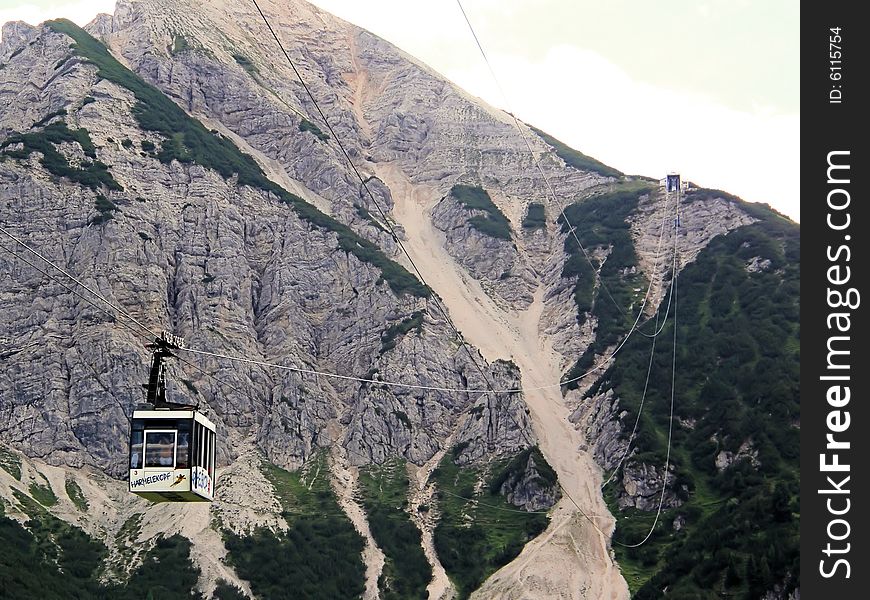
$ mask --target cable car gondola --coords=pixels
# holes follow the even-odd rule
[[[211,502],[214,498],[216,437],[214,424],[193,406],[167,402],[165,398],[165,375],[163,359],[172,356],[171,350],[181,348],[184,340],[165,332],[149,347],[154,348],[149,382],[146,386],[148,403],[134,411],[131,425],[129,467],[129,491],[154,502]]]

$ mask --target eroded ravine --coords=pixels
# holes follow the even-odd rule
[[[435,187],[412,184],[397,165],[381,163],[375,166],[376,174],[390,189],[395,203],[393,216],[406,230],[405,247],[429,284],[443,300],[453,320],[468,342],[477,347],[488,361],[499,359],[513,360],[521,370],[523,387],[530,390],[523,395],[531,413],[534,430],[543,454],[554,468],[571,499],[564,497],[554,508],[549,528],[528,545],[516,559],[492,576],[473,597],[480,598],[581,598],[621,599],[628,597],[628,587],[610,556],[608,541],[614,522],[605,505],[600,491],[601,475],[591,456],[580,450],[585,441],[568,420],[568,412],[558,386],[561,358],[540,334],[538,326],[543,306],[543,288],[539,289],[531,306],[522,313],[509,312],[498,307],[484,292],[479,283],[468,275],[445,250],[443,236],[432,224],[428,212],[441,196]]]
[[[330,459],[330,470],[332,478],[332,488],[336,493],[339,504],[365,542],[362,558],[366,568],[365,575],[365,591],[363,595],[363,600],[375,600],[379,597],[378,580],[383,570],[386,556],[373,537],[365,511],[356,499],[358,486],[358,473],[355,467],[349,465],[343,449],[334,446]]]
[[[411,518],[421,532],[421,543],[425,555],[433,570],[433,576],[427,588],[428,598],[432,600],[447,600],[454,597],[455,591],[442,564],[438,558],[434,541],[434,531],[436,523],[435,515],[431,509],[424,512],[420,510],[420,505],[432,506],[435,493],[435,487],[430,481],[431,474],[438,465],[446,452],[446,447],[438,452],[426,463],[419,467],[408,462],[408,473],[411,486],[409,502]]]

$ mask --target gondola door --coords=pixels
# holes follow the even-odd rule
[[[193,462],[191,472],[191,491],[209,500],[213,499],[214,491],[215,434],[213,429],[213,425],[201,416],[197,414],[193,422]]]

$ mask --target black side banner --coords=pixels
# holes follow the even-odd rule
[[[867,42],[870,26],[859,15],[859,4],[840,2],[803,4],[801,31],[801,65],[802,126],[801,168],[801,594],[803,598],[866,599],[870,583],[869,534],[866,517],[870,493],[868,384],[870,332],[867,327],[867,272],[870,267],[868,244],[870,221],[867,216],[868,146]]]

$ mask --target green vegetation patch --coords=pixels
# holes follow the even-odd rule
[[[192,394],[196,395],[199,393],[196,385],[191,381],[187,379],[182,379],[182,382],[185,386]],[[210,278],[213,280],[215,277]]]
[[[141,531],[142,514],[134,514],[126,520],[114,537],[115,545],[124,561],[132,561],[138,553],[136,551],[139,546],[138,537]],[[125,572],[128,568],[128,564],[120,564],[121,570]]]
[[[262,471],[272,484],[282,508],[282,515],[289,527],[286,532],[275,532],[261,527],[247,537],[225,532],[228,559],[240,577],[250,582],[253,593],[261,598],[283,598],[289,596],[313,600],[360,597],[363,592],[365,567],[361,558],[364,542],[338,504],[329,482],[329,472],[325,456],[321,454],[309,462],[302,470],[291,473],[267,463],[262,464]]]
[[[88,512],[89,504],[80,487],[73,479],[67,478],[65,481],[65,490],[67,495],[80,512]]]
[[[432,577],[432,570],[422,549],[420,532],[407,513],[409,484],[404,461],[395,460],[380,466],[372,466],[360,470],[360,484],[363,500],[372,534],[377,544],[385,553],[385,564],[378,582],[381,599],[386,600],[400,600],[427,599],[426,589]]]
[[[28,489],[29,489],[30,495],[42,505],[48,507],[54,506],[58,500],[49,483],[41,474],[39,474],[45,483],[44,485],[35,482],[31,482]]]
[[[68,112],[64,109],[60,109],[48,114],[44,117],[38,121],[33,124],[32,128],[40,127],[44,125],[56,117],[61,116],[65,116]]]
[[[299,126],[299,130],[303,132],[309,132],[316,136],[319,140],[324,141],[328,140],[330,136],[322,131],[317,125],[310,121],[306,119],[301,119]]]
[[[21,468],[21,460],[19,456],[13,452],[2,447],[0,447],[0,467],[6,471],[16,479],[20,481],[22,473]]]
[[[582,171],[594,172],[606,177],[619,178],[624,177],[623,173],[607,165],[572,148],[550,135],[534,127],[528,126],[547,143],[553,147],[557,155],[569,166]]]
[[[555,471],[543,456],[538,447],[534,446],[526,449],[516,456],[493,477],[490,483],[490,493],[494,494],[499,493],[506,482],[512,488],[525,473],[529,458],[533,459],[538,474],[536,483],[542,488],[550,488],[558,485],[558,478]]]
[[[157,158],[165,163],[174,160],[197,164],[215,171],[228,179],[237,175],[239,185],[246,185],[271,193],[294,210],[300,218],[317,227],[337,234],[339,247],[344,251],[381,270],[381,280],[386,281],[396,294],[408,293],[420,297],[428,297],[432,291],[403,267],[391,260],[372,242],[360,236],[348,227],[270,181],[252,158],[238,149],[230,140],[212,133],[197,120],[192,118],[160,91],[120,64],[101,43],[75,24],[64,19],[45,22],[47,26],[74,39],[75,50],[98,66],[98,75],[131,91],[136,99],[133,114],[142,130],[158,132],[165,138]]]
[[[539,203],[530,203],[528,207],[526,215],[522,222],[522,227],[529,230],[542,229],[546,229],[546,215],[544,205]]]
[[[511,240],[511,233],[510,222],[492,201],[488,193],[482,187],[465,185],[454,185],[449,194],[467,208],[474,210],[481,210],[487,212],[486,216],[474,216],[469,219],[469,224],[480,232],[495,238],[507,240]]]
[[[248,600],[248,596],[239,588],[219,578],[211,600]]]
[[[648,185],[597,195],[567,207],[559,218],[563,233],[569,233],[572,225],[575,231],[566,237],[565,250],[569,257],[563,268],[562,278],[576,278],[574,297],[578,312],[578,320],[582,325],[588,312],[599,318],[595,340],[566,375],[567,380],[582,374],[592,366],[595,355],[616,342],[628,331],[636,314],[629,308],[637,309],[648,283],[641,273],[624,275],[625,268],[640,265],[630,233],[627,217],[634,211],[641,196],[650,191]],[[602,267],[592,256],[595,248],[608,248],[609,252]],[[598,270],[603,285],[596,285],[595,270]],[[566,384],[571,389],[576,388],[577,382]],[[634,289],[642,289],[640,296]],[[578,245],[575,235],[584,248]]]
[[[775,228],[778,232],[787,233],[797,224],[787,216],[781,213],[766,203],[760,203],[748,202],[738,198],[738,202],[742,210],[751,216],[766,223],[769,228]]]
[[[142,563],[132,574],[125,584],[110,588],[111,594],[106,597],[128,600],[154,599],[158,600],[203,600],[203,596],[195,589],[201,571],[194,565],[190,555],[191,542],[183,536],[175,535],[167,538],[159,538],[145,556]]]
[[[99,212],[96,216],[92,218],[90,222],[94,224],[100,225],[112,219],[113,215],[112,213],[120,210],[117,205],[103,195],[98,194],[94,203],[94,208]]]
[[[51,173],[60,177],[65,177],[84,186],[94,189],[104,186],[112,190],[119,190],[123,189],[112,176],[107,165],[96,159],[95,148],[87,130],[83,129],[70,130],[63,120],[51,123],[40,130],[22,134],[12,135],[0,144],[0,150],[4,150],[4,154],[11,157],[21,159],[27,158],[33,151],[43,153],[40,163]],[[66,158],[54,146],[63,142],[74,142],[79,144],[86,156],[91,157],[92,161],[83,161],[79,167],[73,167]],[[23,143],[23,148],[19,150],[8,150],[9,145]]]
[[[360,205],[355,203],[354,205],[357,215],[369,222],[377,228],[385,233],[391,234],[391,231],[375,218],[372,215],[366,208]]]
[[[700,201],[708,201],[717,199],[721,199],[738,202],[744,202],[738,197],[722,190],[703,188],[692,188],[682,196],[684,203],[690,203]]]
[[[255,64],[251,60],[245,56],[235,52],[232,56],[236,63],[240,66],[247,72],[251,75],[258,75],[259,71]]]
[[[186,38],[182,35],[178,34],[174,34],[172,44],[169,49],[170,54],[174,56],[191,49],[191,47]]]
[[[382,354],[395,348],[401,336],[403,336],[415,329],[418,335],[422,332],[422,327],[425,313],[422,311],[416,311],[410,316],[404,319],[400,322],[389,326],[382,334],[381,339],[382,344],[380,352]]]
[[[762,221],[716,237],[679,275],[675,297],[680,312],[677,335],[675,427],[670,459],[675,466],[674,489],[685,502],[678,508],[666,511],[649,541],[636,550],[613,544],[636,598],[658,598],[667,586],[669,596],[700,598],[757,598],[786,581],[785,595],[799,584],[799,417],[800,229],[782,217],[755,207]],[[662,466],[667,446],[673,353],[673,320],[668,319],[657,343],[633,461]],[[602,379],[602,387],[614,389],[629,425],[637,418],[650,358],[650,339],[633,335]],[[642,540],[654,520],[655,514],[632,510],[619,512],[614,540],[628,545]],[[714,465],[720,451],[736,452],[748,440],[757,456],[757,467],[744,457],[720,472]],[[746,268],[756,258],[770,261],[768,268],[752,272]],[[621,477],[617,476],[606,492],[614,500]],[[678,517],[684,522],[679,532],[671,525]],[[651,332],[653,322],[641,327]]]
[[[691,188],[683,197],[684,203],[722,199],[738,204],[743,211],[756,219],[767,222],[769,226],[788,227],[796,225],[789,217],[778,211],[766,203],[747,202],[732,194],[717,189],[701,188]]]
[[[521,551],[525,544],[545,530],[549,522],[547,515],[522,511],[511,505],[499,492],[501,483],[511,477],[514,460],[496,461],[489,469],[459,467],[453,461],[453,457],[462,451],[457,447],[443,459],[432,475],[437,487],[436,498],[440,515],[434,534],[435,549],[441,562],[458,591],[458,597],[463,600],[481,585],[489,575],[515,558]],[[542,457],[539,467],[546,464]]]
[[[91,539],[81,530],[51,515],[39,504],[15,489],[13,493],[23,510],[30,518],[23,526],[16,521],[5,517],[0,509],[0,570],[0,580],[4,596],[21,600],[81,598],[87,600],[107,597],[95,577],[107,551],[104,545]]]

